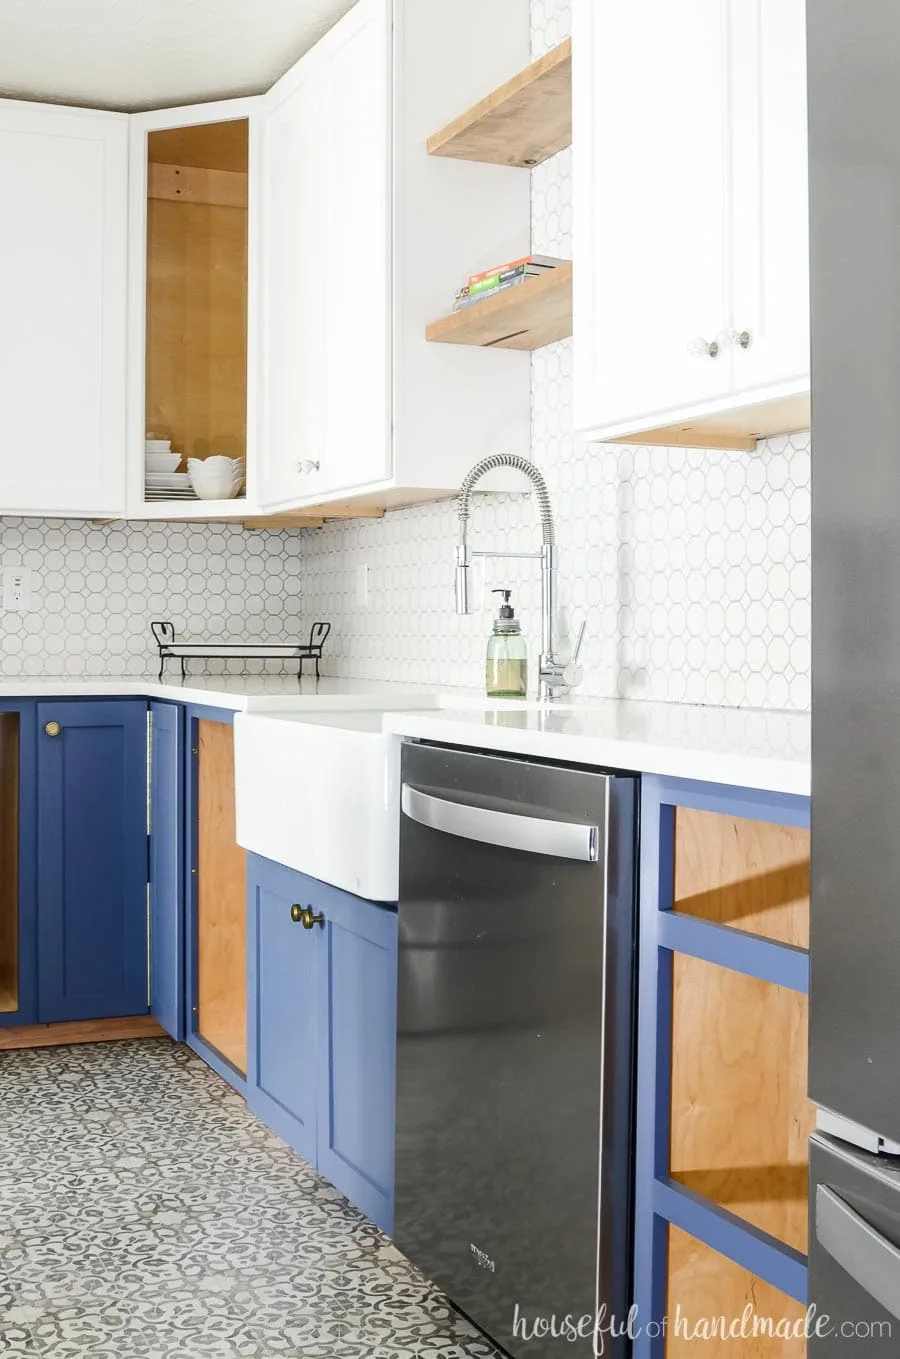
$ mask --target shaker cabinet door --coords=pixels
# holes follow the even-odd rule
[[[733,281],[731,325],[738,342],[734,346],[734,387],[738,394],[787,383],[795,383],[799,390],[808,390],[810,373],[806,16],[804,0],[731,0],[730,42]]]
[[[0,216],[0,463],[0,514],[123,514],[125,507],[125,398],[127,174],[127,115],[0,100],[0,182],[4,203]]]
[[[299,874],[252,854],[248,856],[248,1024],[247,1095],[249,1108],[311,1164],[316,1165],[316,930],[307,930],[296,916],[302,906]]]
[[[324,919],[319,927],[317,984],[319,1088],[318,1109],[318,1169],[343,1192],[389,1235],[393,1228],[395,1068],[398,922],[396,912],[310,881],[312,889],[310,903]]]
[[[724,0],[633,0],[626,4],[586,4],[577,8],[574,49],[575,299],[575,424],[581,430],[637,430],[663,425],[677,408],[710,402],[727,394],[731,383],[731,352],[716,341],[727,314],[726,128],[726,28]]]
[[[265,510],[315,503],[315,498],[385,480],[391,473],[391,0],[358,0],[349,13],[266,95],[261,134],[260,362],[261,498]]]
[[[147,904],[147,704],[137,699],[105,702],[42,702],[37,707],[38,729],[38,1017],[40,1022],[95,1019],[148,1013]]]

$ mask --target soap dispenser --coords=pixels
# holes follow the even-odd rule
[[[509,602],[512,591],[505,589],[497,589],[492,592],[503,595],[503,601],[493,625],[492,633],[488,641],[486,660],[486,692],[488,697],[509,698],[525,698],[527,693],[527,655],[525,639],[522,634],[521,627]]]

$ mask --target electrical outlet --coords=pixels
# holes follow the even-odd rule
[[[27,568],[10,566],[3,568],[2,583],[2,606],[4,610],[25,613],[31,609],[31,570]]]
[[[355,593],[357,606],[363,609],[367,609],[369,605],[369,567],[366,563],[356,567],[356,584]]]

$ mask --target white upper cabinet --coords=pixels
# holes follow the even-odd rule
[[[392,25],[390,0],[361,0],[350,12],[267,96],[261,134],[260,365],[261,499],[268,509],[383,482],[391,475],[390,65]]]
[[[2,100],[0,104],[0,315],[0,514],[120,515],[125,507],[125,409],[127,118],[122,115]]]
[[[746,445],[756,437],[808,425],[809,345],[805,43],[804,0],[635,0],[627,5],[577,5],[574,41],[575,271],[575,426],[595,439],[645,438],[648,442]]]
[[[260,474],[255,422],[258,363],[253,322],[257,298],[256,239],[259,228],[256,142],[260,99],[246,98],[131,115],[130,119],[128,501],[132,517],[195,518],[256,512]],[[188,500],[188,462],[216,456],[245,459],[246,488],[238,499]],[[168,441],[181,460],[169,470],[145,468],[145,436]]]
[[[730,102],[733,221],[733,278],[730,327],[748,338],[746,348],[735,346],[734,389],[740,393],[752,393],[785,383],[802,391],[809,388],[810,352],[809,297],[808,155],[805,0],[732,0],[730,32],[732,85]]]
[[[450,307],[456,287],[474,270],[525,254],[529,248],[529,176],[508,167],[440,161],[425,152],[428,136],[529,60],[528,0],[428,0],[359,0],[343,19],[264,97],[260,139],[260,217],[258,341],[259,369],[258,436],[261,508],[265,511],[323,509],[336,500],[378,509],[451,495],[473,463],[490,451],[529,448],[529,355],[510,351],[492,354],[427,343],[426,326]]]

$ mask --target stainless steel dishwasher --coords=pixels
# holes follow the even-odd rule
[[[594,1355],[594,1319],[626,1321],[630,1297],[635,919],[636,779],[407,741],[403,745],[400,851],[398,1056],[395,1243],[478,1326],[511,1355],[533,1358]],[[604,1333],[601,1354],[627,1354],[628,1341]]]

